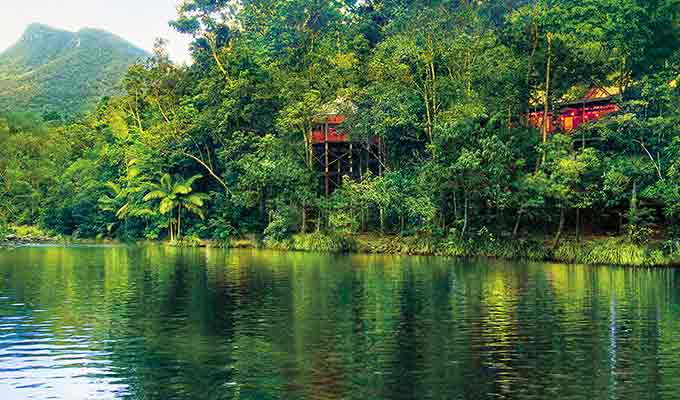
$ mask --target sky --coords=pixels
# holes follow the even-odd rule
[[[152,49],[155,38],[162,37],[169,40],[168,50],[172,59],[177,62],[190,62],[190,57],[188,47],[192,37],[176,33],[167,23],[176,16],[176,6],[183,0],[12,0],[0,0],[0,52],[15,43],[21,36],[27,26],[32,23],[40,23],[64,30],[75,31],[85,27],[105,30],[117,35],[148,51]]]

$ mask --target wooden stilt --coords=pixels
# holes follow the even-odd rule
[[[382,177],[383,168],[382,145],[381,138],[382,137],[378,136],[378,175]]]
[[[367,143],[366,160],[365,168],[367,173],[370,171],[370,157],[371,149],[370,151],[371,144],[369,143],[371,142]]]
[[[360,148],[359,155],[359,175],[360,181],[363,181],[363,152]]]
[[[329,154],[328,131],[328,124],[327,121],[324,125],[324,129],[325,139],[324,143],[325,149],[325,192],[327,198],[330,193],[330,184],[329,179],[330,181],[329,170]]]
[[[353,145],[350,141],[349,146],[349,158],[350,176],[353,180],[354,179],[353,170]]]

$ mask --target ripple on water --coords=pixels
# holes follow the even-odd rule
[[[248,251],[190,250],[155,248],[48,248],[20,249],[10,254],[0,252],[0,392],[9,399],[44,398],[72,399],[153,398],[173,399],[280,398],[303,399],[537,399],[672,398],[680,384],[680,298],[674,290],[676,272],[615,269],[426,258],[335,256]]]

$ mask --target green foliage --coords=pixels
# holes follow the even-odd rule
[[[171,213],[171,217],[168,220],[168,230],[171,241],[181,240],[181,231],[182,213],[185,209],[188,213],[197,215],[204,220],[204,214],[203,210],[206,201],[210,199],[210,196],[204,193],[199,193],[193,192],[193,183],[203,177],[200,175],[195,175],[187,179],[183,179],[180,177],[174,178],[169,174],[164,174],[158,183],[150,183],[148,192],[143,198],[143,202],[154,202],[159,199],[158,208],[159,214],[163,216]]]
[[[53,232],[43,229],[37,226],[28,225],[30,226],[23,225],[19,226],[15,225],[10,225],[6,227],[5,234],[14,236],[17,239],[21,241],[38,241],[55,240],[61,238]]]
[[[331,233],[316,232],[308,234],[299,234],[293,235],[290,239],[282,240],[271,240],[265,241],[265,246],[272,249],[317,252],[322,252],[337,253],[348,252],[357,250],[357,243],[352,237]]]
[[[203,242],[200,238],[194,235],[188,235],[186,236],[172,242],[171,241],[171,245],[175,247],[186,248],[196,248],[202,246]]]
[[[330,214],[329,219],[329,228],[334,231],[343,234],[347,234],[354,233],[358,232],[360,227],[360,223],[359,219],[356,214],[346,210],[341,210],[339,211],[334,211]]]
[[[665,257],[660,249],[654,249],[648,246],[643,246],[620,239],[612,238],[613,239],[602,240],[586,243],[566,242],[560,245],[554,252],[554,259],[559,261],[571,263],[607,265],[636,266],[658,266],[667,264],[670,262],[669,258]]]
[[[347,252],[356,250],[356,243],[351,237],[334,234],[317,233],[294,235],[292,239],[292,247],[294,250],[298,250],[320,252]]]
[[[627,239],[632,243],[636,244],[641,245],[647,244],[651,239],[654,234],[654,230],[648,226],[643,226],[636,224],[630,223],[625,226],[625,231]]]
[[[675,234],[669,231],[680,215],[680,49],[674,1],[559,0],[548,2],[362,2],[294,0],[281,2],[184,1],[172,26],[193,37],[193,64],[177,66],[170,61],[164,40],[157,41],[152,55],[131,65],[120,83],[121,92],[110,91],[110,84],[139,52],[107,34],[88,31],[72,34],[35,26],[26,33],[37,40],[23,41],[0,56],[0,97],[18,84],[42,103],[52,104],[56,86],[69,85],[58,108],[28,106],[17,94],[19,108],[41,114],[43,122],[23,113],[0,116],[0,214],[13,224],[43,226],[65,235],[181,240],[182,225],[187,236],[227,243],[248,235],[263,237],[269,247],[340,252],[357,247],[370,252],[498,257],[543,260],[556,257],[563,260],[644,264],[639,258],[657,259],[655,238],[667,235],[666,253],[675,253]],[[527,112],[544,108],[556,114],[564,100],[580,100],[592,86],[609,91],[622,110],[573,130],[543,136],[525,123]],[[330,194],[326,196],[323,147],[311,142],[310,131],[329,114],[342,114],[352,143],[352,176],[340,177],[334,168],[347,172],[348,160],[329,162]],[[620,235],[623,243],[580,246],[571,244],[586,235]],[[92,98],[84,86],[105,97],[79,120],[68,117]],[[556,234],[553,243],[526,239]],[[331,144],[336,152],[349,152],[349,146]],[[102,87],[92,87],[91,77],[101,77]],[[20,75],[29,66],[37,73]],[[375,232],[395,237],[373,238]]]
[[[265,240],[277,242],[285,241],[287,239],[293,234],[294,230],[293,228],[295,223],[289,210],[277,210],[273,215],[270,223],[265,229],[263,233]]]
[[[465,253],[456,254],[440,252],[437,247],[439,244],[436,239],[429,237],[405,236],[393,237],[358,237],[357,240],[359,250],[366,253],[387,254],[427,255],[437,254],[454,256],[465,255]]]

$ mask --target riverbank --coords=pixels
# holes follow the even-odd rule
[[[370,254],[383,254],[406,255],[462,257],[472,258],[479,257],[515,260],[540,261],[549,261],[573,264],[631,266],[642,267],[664,267],[680,265],[680,256],[663,242],[651,242],[647,244],[633,244],[621,238],[605,237],[590,238],[577,242],[573,240],[563,240],[556,249],[552,240],[536,238],[513,239],[509,238],[463,239],[452,237],[445,238],[368,235],[347,235],[316,233],[294,235],[289,239],[281,241],[257,241],[239,240],[234,247],[266,248],[275,250],[342,253],[347,252]]]
[[[41,244],[45,245],[54,244],[58,245],[81,244],[115,244],[120,242],[112,239],[82,238],[77,238],[53,233],[34,226],[10,226],[0,237],[0,247],[16,247]]]
[[[17,246],[33,244],[54,243],[65,241],[64,237],[60,235],[56,235],[34,226],[11,226],[4,228],[6,229],[0,237],[0,246]]]
[[[405,255],[458,257],[473,258],[478,257],[514,260],[549,261],[571,264],[659,267],[680,266],[680,253],[667,242],[653,241],[646,244],[635,244],[617,237],[591,237],[577,242],[572,239],[563,240],[555,249],[553,241],[546,238],[496,238],[491,235],[465,239],[454,237],[439,238],[424,236],[379,235],[375,234],[351,235],[315,232],[304,234],[297,234],[285,240],[261,240],[254,235],[223,241],[204,240],[194,237],[188,237],[178,242],[160,242],[166,245],[177,247],[246,248],[260,248],[283,251]],[[13,227],[10,233],[0,240],[0,246],[9,247],[38,244],[115,244],[117,240],[77,238],[51,234],[36,227]]]

